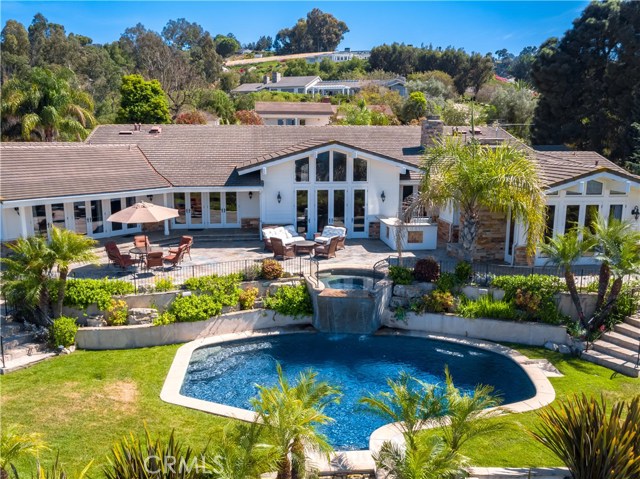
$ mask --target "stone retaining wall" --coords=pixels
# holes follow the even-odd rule
[[[171,324],[162,326],[144,325],[104,327],[87,327],[79,329],[76,336],[77,348],[93,350],[120,349],[129,349],[183,343],[197,339],[215,335],[291,326],[298,326],[311,324],[311,317],[307,316],[296,318],[279,314],[274,311],[261,309],[229,313],[204,321]]]

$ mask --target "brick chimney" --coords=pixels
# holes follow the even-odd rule
[[[277,72],[272,72],[272,76],[271,76],[273,84],[274,83],[276,83],[280,81],[281,79],[281,73]]]
[[[270,83],[271,80],[269,75],[263,75],[263,84],[267,84]]]
[[[444,133],[444,124],[439,116],[430,116],[422,122],[421,127],[421,145],[427,148],[434,145],[436,139],[441,138]]]

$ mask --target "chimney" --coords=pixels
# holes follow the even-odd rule
[[[436,139],[441,138],[444,133],[444,124],[439,116],[430,116],[422,122],[421,127],[421,145],[427,148],[434,145]]]
[[[344,50],[346,52],[350,52],[350,47],[345,47]]]
[[[272,82],[275,83],[279,82],[281,79],[281,73],[277,72],[272,72]]]
[[[269,75],[263,75],[263,84],[267,84],[270,83],[271,80]]]

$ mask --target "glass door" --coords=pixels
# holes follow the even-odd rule
[[[345,209],[345,201],[346,199],[345,190],[339,189],[341,190],[333,190],[332,193],[331,211],[330,218],[331,223],[335,226],[346,227]]]
[[[179,216],[173,219],[174,226],[179,227],[183,227],[187,224],[187,220],[186,193],[173,193],[173,202],[174,208],[178,210]]]
[[[222,225],[222,215],[221,196],[221,192],[209,192],[209,220],[208,224],[213,227]]]
[[[86,202],[82,201],[73,203],[74,217],[74,231],[79,234],[87,234],[88,230],[87,219]]]
[[[48,233],[48,227],[47,222],[46,209],[45,205],[37,205],[32,207],[32,223],[34,235],[47,237]]]
[[[299,234],[306,237],[308,230],[308,190],[296,190],[296,229]]]
[[[62,202],[58,204],[54,204],[50,205],[50,221],[51,225],[61,229],[66,227],[65,206]]]
[[[225,206],[223,211],[224,215],[224,222],[225,226],[231,227],[235,227],[239,226],[239,221],[237,203],[237,192],[227,192],[223,194],[225,201]]]
[[[87,202],[90,209],[90,228],[91,236],[98,237],[105,236],[105,228],[103,212],[103,207],[102,200],[94,200]]]
[[[329,190],[316,190],[316,224],[315,231],[322,232],[324,227],[330,223],[329,218]]]
[[[187,216],[187,221],[188,225],[197,228],[202,226],[203,222],[203,208],[202,193],[189,193],[188,195],[190,208],[189,208]]]
[[[352,228],[353,234],[350,236],[357,237],[367,237],[366,210],[366,189],[354,189],[353,191],[352,212]]]
[[[113,214],[118,212],[122,210],[122,198],[115,198],[110,200],[110,213]],[[124,227],[123,223],[115,222],[111,222],[111,232],[117,232],[122,231]]]

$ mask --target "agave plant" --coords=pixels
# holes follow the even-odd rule
[[[609,410],[604,397],[599,401],[584,394],[580,397],[574,397],[556,406],[543,409],[538,415],[542,423],[532,435],[545,446],[555,453],[569,469],[573,479],[628,479],[640,477],[640,394],[629,401],[616,402]]]
[[[87,476],[88,472],[92,465],[93,461],[89,462],[80,472],[72,476],[67,474],[60,463],[58,457],[52,466],[48,469],[44,467],[39,463],[37,465],[35,479],[83,479]]]
[[[13,463],[27,457],[38,459],[40,452],[49,449],[39,433],[25,433],[16,425],[4,425],[0,439],[0,477],[5,478],[9,477],[9,469],[13,470],[14,475],[17,477],[17,472]]]

